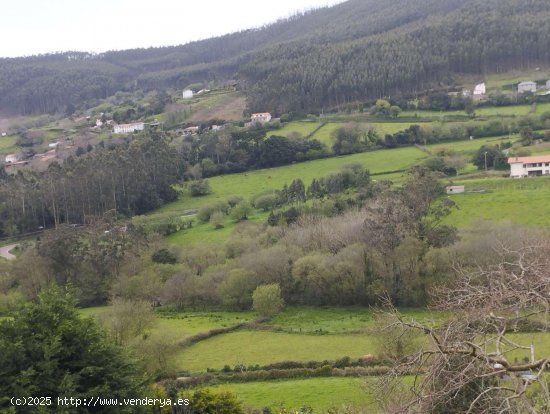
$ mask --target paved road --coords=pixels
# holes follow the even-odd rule
[[[9,252],[17,246],[17,244],[12,244],[6,246],[0,247],[0,257],[2,257],[8,260],[12,260],[17,259],[15,258],[17,257]]]

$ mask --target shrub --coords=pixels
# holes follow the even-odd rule
[[[211,189],[207,179],[200,179],[199,180],[195,180],[189,183],[189,188],[191,196],[195,197],[202,196],[206,195],[211,193]]]
[[[254,200],[254,207],[260,209],[264,211],[268,211],[272,209],[277,206],[278,202],[278,197],[274,194],[268,194],[259,197]]]
[[[253,309],[263,317],[271,317],[278,313],[282,310],[284,302],[281,296],[281,290],[279,284],[269,284],[263,285],[257,287],[252,295],[253,299]]]
[[[171,252],[168,250],[163,248],[158,250],[152,254],[152,261],[156,263],[169,264],[175,264],[177,260],[176,256]]]
[[[210,217],[210,223],[216,230],[221,229],[225,226],[224,225],[225,215],[220,211],[215,211]]]
[[[250,213],[252,209],[249,203],[245,201],[243,201],[239,203],[232,209],[230,214],[233,219],[237,221],[247,220]]]
[[[226,200],[230,207],[232,208],[234,207],[242,201],[244,199],[240,196],[236,195],[231,195]]]
[[[225,213],[229,210],[229,206],[226,202],[218,202],[216,203],[208,204],[200,208],[197,213],[197,217],[201,222],[205,223],[209,222],[212,215],[217,211]]]

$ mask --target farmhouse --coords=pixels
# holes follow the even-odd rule
[[[245,124],[245,127],[250,127],[256,125],[263,125],[270,122],[272,118],[271,114],[269,113],[255,113],[251,115],[251,121]]]
[[[5,162],[8,163],[14,163],[18,161],[19,159],[18,155],[16,154],[10,154],[5,157]]]
[[[485,95],[486,91],[486,85],[485,83],[481,83],[475,86],[473,94],[476,95]]]
[[[132,133],[132,132],[144,130],[145,124],[142,122],[138,123],[125,124],[115,125],[113,130],[115,134],[126,133]]]
[[[188,99],[192,98],[194,94],[192,90],[188,89],[187,89],[185,90],[184,90],[182,95],[183,99]]]
[[[530,81],[523,81],[525,82],[521,82],[518,86],[518,93],[530,92],[535,93],[537,88],[536,82]]]
[[[542,155],[540,156],[518,157],[512,157],[507,160],[511,168],[510,177],[519,178],[519,177],[534,176],[550,175],[550,155]]]

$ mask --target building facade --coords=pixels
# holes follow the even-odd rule
[[[510,177],[518,178],[530,176],[537,176],[550,175],[550,155],[545,155],[541,156],[517,157],[512,157],[508,159],[508,163],[510,166]]]
[[[518,86],[518,93],[530,92],[535,93],[536,93],[537,87],[536,82],[530,81],[524,81],[526,82],[521,82]]]
[[[267,123],[271,121],[272,117],[270,113],[255,113],[251,115],[251,121],[246,125],[251,126],[256,124],[260,124],[262,125]]]
[[[136,131],[140,131],[144,130],[145,126],[146,125],[142,122],[140,123],[122,124],[114,126],[114,133],[118,134],[123,133],[132,133]]]
[[[188,99],[192,98],[194,94],[192,90],[188,89],[186,90],[184,90],[182,95],[183,99]]]

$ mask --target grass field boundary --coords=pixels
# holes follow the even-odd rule
[[[186,389],[209,385],[218,385],[230,383],[241,383],[265,381],[314,378],[323,377],[378,377],[387,374],[392,367],[384,365],[362,366],[334,367],[329,361],[324,361],[328,364],[315,368],[298,368],[282,369],[260,370],[246,370],[246,366],[242,372],[210,372],[203,374],[185,377],[186,376],[179,376],[176,382],[177,389]]]
[[[306,139],[310,139],[311,138],[320,130],[325,126],[327,125],[327,122],[321,122],[321,124],[319,126],[306,136]]]
[[[243,329],[255,329],[262,324],[268,321],[270,318],[263,318],[247,322],[243,322],[233,325],[226,327],[219,328],[215,328],[205,332],[202,332],[186,338],[178,343],[182,347],[187,347],[194,344],[207,339],[211,338],[215,336],[224,334],[232,332]]]

